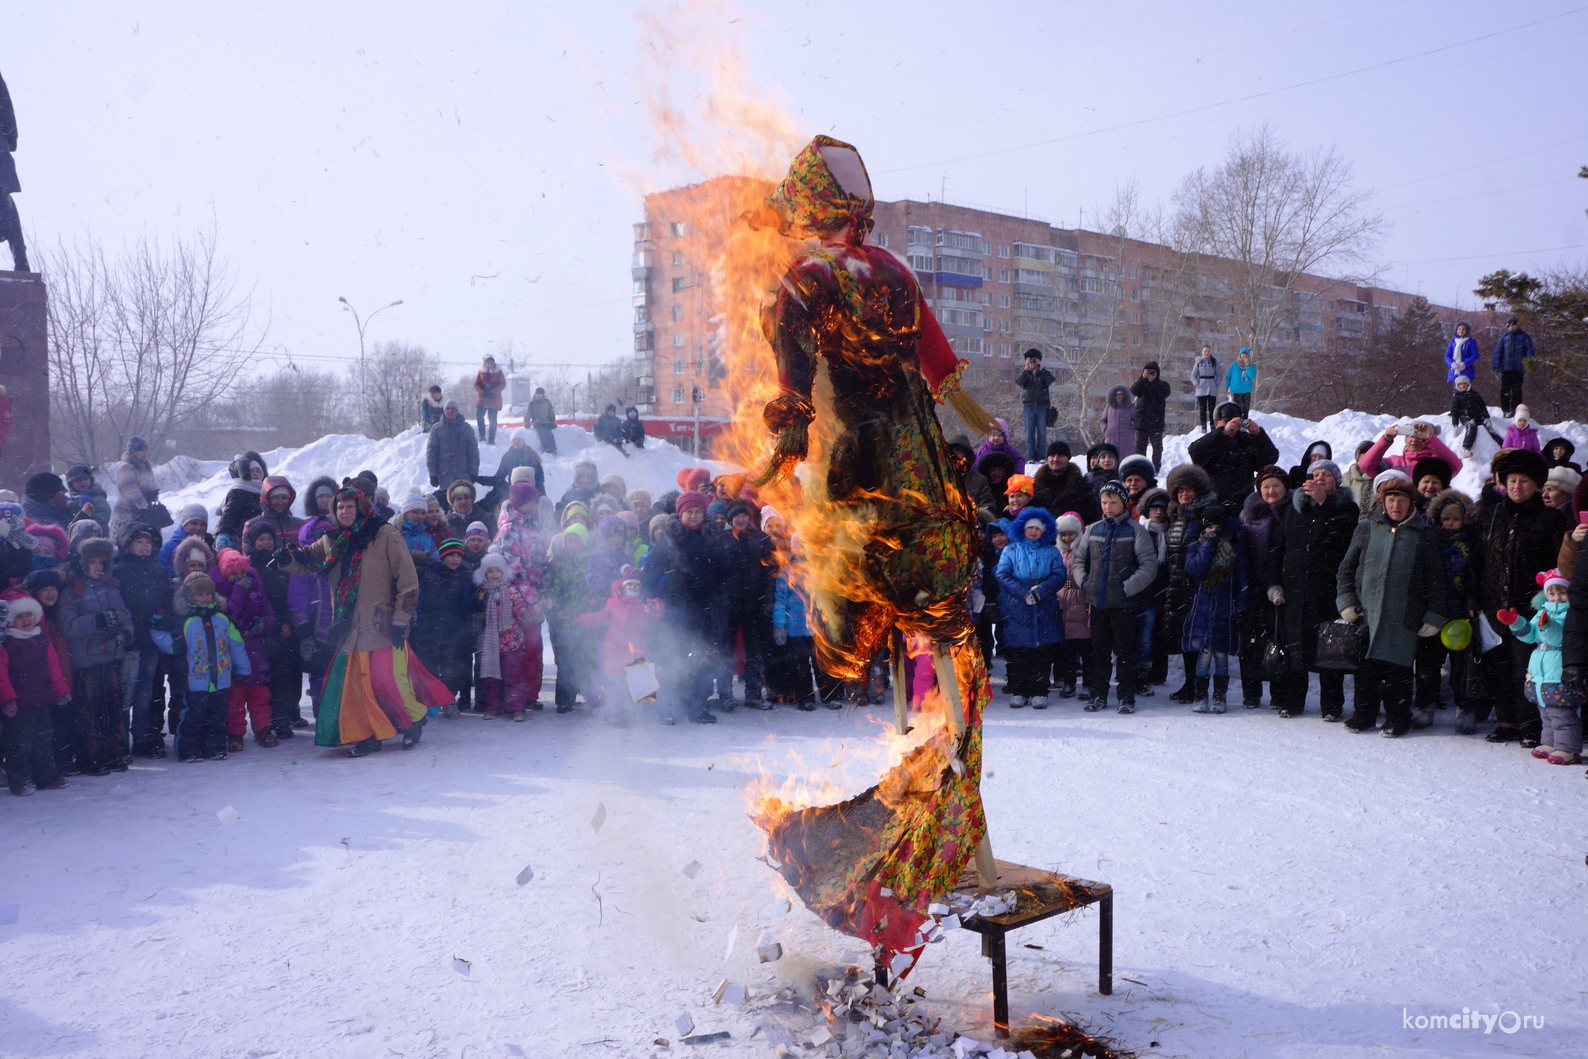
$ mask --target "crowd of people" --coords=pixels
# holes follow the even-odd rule
[[[553,502],[528,431],[516,429],[494,472],[481,475],[478,431],[444,400],[426,439],[431,493],[413,487],[395,505],[373,472],[296,487],[252,451],[236,457],[222,505],[165,510],[144,440],[133,437],[115,470],[114,504],[86,465],[30,477],[22,499],[0,494],[0,682],[5,774],[14,795],[125,769],[134,756],[211,760],[307,734],[363,757],[397,734],[412,748],[432,717],[523,720],[540,709],[547,638],[557,658],[550,704],[558,714],[582,707],[624,724],[648,701],[662,722],[714,723],[717,710],[836,707],[882,701],[892,665],[880,656],[857,685],[824,675],[813,652],[813,608],[800,539],[780,512],[759,502],[744,475],[689,468],[658,498],[581,460],[571,486]],[[1034,474],[1002,423],[978,445],[962,435],[948,446],[985,535],[980,571],[965,595],[989,666],[1002,662],[1007,705],[1045,709],[1053,697],[1131,714],[1179,669],[1171,700],[1203,713],[1225,713],[1236,674],[1243,705],[1303,716],[1314,673],[1322,719],[1394,737],[1431,724],[1449,689],[1457,732],[1513,742],[1556,764],[1579,761],[1588,644],[1588,567],[1574,569],[1588,529],[1588,496],[1568,438],[1541,439],[1523,404],[1502,439],[1471,392],[1470,357],[1458,349],[1451,365],[1460,455],[1427,423],[1397,424],[1359,445],[1345,470],[1321,440],[1288,469],[1247,402],[1218,402],[1184,462],[1160,478],[1163,384],[1153,363],[1124,394],[1134,399],[1129,452],[1105,435],[1076,462],[1066,441],[1050,442]],[[1500,444],[1475,498],[1451,487],[1482,427]],[[902,672],[917,700],[933,682],[929,644],[906,643]],[[1247,387],[1255,376],[1245,353],[1219,381]],[[1219,376],[1207,349],[1195,360],[1194,385]],[[1049,384],[1034,354],[1021,385]],[[1047,416],[1027,416],[1028,445]]]

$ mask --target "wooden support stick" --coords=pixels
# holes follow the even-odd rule
[[[968,723],[951,649],[943,645],[933,645],[933,662],[940,689],[945,702],[949,728],[957,738],[963,735],[967,728]],[[989,839],[985,834],[973,857],[983,888],[994,888],[997,884],[997,871]],[[955,758],[956,772],[961,771],[964,766]]]
[[[896,628],[892,638],[892,665],[894,710],[897,735],[903,736],[907,734],[909,729],[909,703],[906,676],[904,637]]]

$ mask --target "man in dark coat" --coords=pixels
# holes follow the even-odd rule
[[[1032,347],[1024,354],[1024,369],[1017,378],[1017,384],[1022,390],[1022,409],[1026,443],[1025,451],[1029,457],[1035,459],[1037,454],[1045,450],[1047,443],[1047,413],[1051,404],[1050,389],[1055,380],[1053,373],[1042,366],[1042,350]]]
[[[1563,536],[1572,528],[1567,512],[1546,506],[1540,492],[1549,472],[1542,455],[1525,449],[1502,450],[1493,461],[1492,471],[1506,491],[1504,497],[1485,507],[1480,516],[1480,605],[1503,644],[1481,656],[1494,702],[1496,728],[1486,739],[1497,744],[1519,739],[1524,749],[1537,746],[1542,723],[1537,706],[1527,701],[1524,686],[1531,646],[1517,640],[1496,612],[1505,607],[1530,617],[1534,614],[1532,601],[1538,590],[1536,574],[1554,568]],[[1487,711],[1480,707],[1480,723]]]
[[[598,417],[593,426],[593,434],[596,441],[607,443],[617,448],[619,452],[624,452],[623,424],[618,418],[616,404],[608,404],[601,416]]]
[[[988,477],[975,469],[975,450],[966,435],[960,435],[948,443],[949,453],[961,475],[961,487],[977,508],[979,520],[984,523],[994,521],[997,517],[992,488]]]
[[[24,514],[31,520],[55,525],[64,530],[69,529],[74,513],[68,500],[66,482],[58,475],[45,471],[30,476],[25,484],[23,503]]]
[[[1188,451],[1191,461],[1207,471],[1213,482],[1214,491],[1227,502],[1242,504],[1253,490],[1256,473],[1265,466],[1278,463],[1279,457],[1277,447],[1257,423],[1242,416],[1239,406],[1233,402],[1225,402],[1215,411],[1215,428],[1190,444]]]
[[[1161,467],[1162,449],[1166,420],[1166,403],[1172,392],[1170,385],[1159,377],[1159,364],[1155,361],[1148,361],[1143,367],[1140,377],[1132,384],[1130,391],[1135,400],[1133,423],[1136,433],[1134,454],[1146,455],[1150,444],[1152,451],[1152,460],[1155,471]]]
[[[1500,401],[1503,414],[1508,418],[1513,417],[1516,405],[1524,403],[1523,390],[1527,362],[1534,354],[1533,343],[1514,315],[1508,319],[1507,330],[1496,343],[1493,356],[1493,369],[1500,379]]]
[[[478,476],[480,460],[479,441],[475,432],[462,417],[456,400],[450,398],[446,403],[442,420],[429,433],[427,443],[427,463],[430,484],[434,489],[461,479],[472,481]],[[444,493],[439,491],[435,494],[446,508]]]
[[[726,705],[731,692],[731,670],[735,642],[742,633],[744,651],[745,706],[768,711],[773,707],[763,696],[764,645],[770,634],[773,580],[772,557],[775,549],[771,538],[753,524],[749,504],[736,500],[728,509],[729,530],[718,538],[722,552],[723,569],[720,635],[718,645],[723,654],[719,660],[727,676],[720,690]]]
[[[709,501],[704,494],[693,491],[682,493],[675,502],[675,514],[669,517],[642,569],[642,592],[646,599],[661,598],[666,606],[662,619],[656,623],[653,645],[656,649],[663,687],[662,720],[673,724],[675,705],[681,705],[694,723],[715,723],[717,719],[707,708],[715,652],[712,646],[713,606],[718,602],[724,562],[715,532],[706,528],[705,511]]]
[[[1097,494],[1077,465],[1072,462],[1070,447],[1064,440],[1056,440],[1048,445],[1044,462],[1033,478],[1033,504],[1046,510],[1057,518],[1070,511],[1076,512],[1086,526],[1102,518]]]
[[[1342,476],[1337,464],[1328,459],[1312,462],[1310,475],[1293,492],[1270,543],[1265,580],[1281,592],[1269,597],[1278,609],[1280,631],[1290,664],[1290,674],[1271,683],[1271,698],[1284,718],[1303,714],[1310,672],[1318,672],[1323,720],[1340,721],[1344,706],[1344,672],[1316,670],[1317,627],[1336,617],[1336,572],[1350,545],[1361,514],[1350,492],[1339,488]]]

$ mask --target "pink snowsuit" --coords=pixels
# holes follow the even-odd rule
[[[1403,470],[1410,476],[1417,461],[1426,457],[1437,457],[1446,461],[1450,466],[1452,477],[1461,471],[1464,462],[1435,435],[1428,438],[1426,447],[1411,454],[1402,453],[1392,456],[1384,455],[1394,440],[1381,436],[1357,463],[1361,472],[1369,477],[1374,476],[1386,469],[1395,468]]]
[[[538,593],[525,579],[485,587],[486,597],[481,609],[494,604],[500,617],[497,630],[497,651],[487,652],[487,638],[493,633],[489,626],[481,631],[478,652],[481,656],[481,678],[480,685],[485,713],[492,717],[505,708],[509,714],[519,715],[525,712],[528,689],[534,688],[534,700],[538,702],[543,676],[543,643],[537,606],[539,602]],[[494,657],[500,675],[490,676],[486,656],[490,652]]]
[[[643,599],[623,597],[620,582],[614,581],[611,587],[612,593],[601,610],[581,615],[575,619],[575,624],[587,628],[605,628],[599,652],[599,668],[596,674],[597,702],[603,704],[625,701],[628,697],[625,685],[624,667],[646,654],[646,626],[661,617],[664,611],[664,603],[660,598],[650,601],[650,607]]]

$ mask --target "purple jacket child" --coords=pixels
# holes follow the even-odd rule
[[[324,572],[315,574],[291,574],[288,589],[288,601],[292,624],[301,637],[304,633],[320,641],[328,640],[333,620],[333,611],[328,575]],[[331,522],[322,515],[303,523],[298,532],[298,542],[301,547],[307,547],[331,529]]]
[[[1005,419],[995,417],[994,421],[999,431],[990,435],[977,449],[975,454],[977,463],[990,452],[999,451],[1006,453],[1014,461],[1017,473],[1024,473],[1025,458],[1018,449],[1010,443],[1008,424]],[[1040,460],[1046,454],[1035,454],[1032,458]]]
[[[251,672],[234,679],[237,684],[270,685],[270,669],[265,634],[275,624],[275,614],[262,580],[244,555],[234,549],[222,549],[218,559],[217,572],[213,577],[217,594],[224,599],[227,617],[242,636]]]

